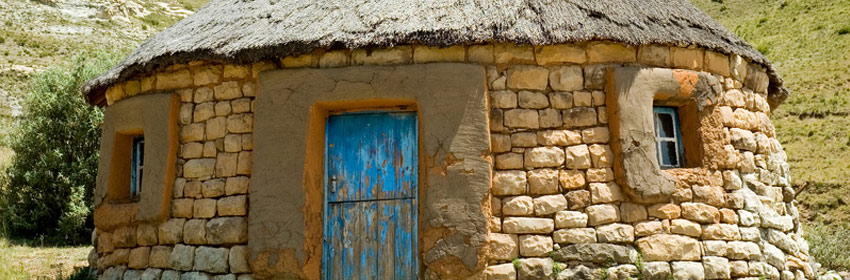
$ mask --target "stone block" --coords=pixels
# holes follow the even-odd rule
[[[711,224],[709,225],[704,225],[703,228],[701,238],[705,240],[725,240],[729,241],[740,240],[741,236],[737,225],[723,224]]]
[[[225,179],[212,179],[203,182],[202,187],[202,192],[203,196],[209,198],[213,198],[221,196],[225,194]]]
[[[612,168],[592,168],[587,170],[586,175],[587,173],[587,182],[595,182],[600,183],[609,182],[614,180],[614,174]]]
[[[703,264],[699,262],[671,262],[673,277],[675,279],[701,280],[705,279],[705,274]]]
[[[523,155],[519,153],[504,153],[496,156],[495,161],[496,169],[523,169]]]
[[[750,242],[735,241],[727,242],[727,250],[726,255],[729,259],[738,260],[759,260],[761,256],[761,252],[759,247],[756,243]]]
[[[177,270],[184,271],[193,270],[193,265],[195,253],[195,247],[178,244],[172,249],[169,261],[169,268]]]
[[[671,65],[670,48],[669,46],[655,45],[644,45],[639,47],[637,57],[639,63],[648,65],[664,67],[668,67]]]
[[[705,69],[709,72],[721,75],[726,77],[730,76],[730,60],[728,56],[724,54],[718,52],[710,51],[705,51]]]
[[[556,66],[549,69],[549,83],[552,89],[558,91],[574,91],[584,89],[584,75],[581,66]]]
[[[186,162],[183,167],[183,173],[184,177],[189,178],[206,178],[211,177],[214,173],[214,167],[216,163],[216,159],[209,159],[206,158],[202,159],[193,159]]]
[[[206,227],[206,220],[202,219],[192,219],[184,222],[183,237],[183,241],[185,244],[198,245],[202,245],[207,243],[205,225]]]
[[[684,218],[703,223],[711,224],[712,223],[719,223],[720,214],[718,209],[712,206],[706,204],[700,203],[682,203],[682,215]]]
[[[538,112],[540,120],[539,119],[539,124],[541,128],[554,128],[561,127],[563,124],[561,115],[559,110],[548,108],[541,110]]]
[[[564,229],[558,230],[553,233],[553,238],[554,242],[564,244],[562,243],[572,244],[595,243],[597,242],[597,234],[595,228],[570,228],[568,229]]]
[[[573,107],[573,97],[572,93],[568,92],[553,92],[549,94],[549,101],[552,108],[557,109],[568,109]]]
[[[178,116],[178,120],[179,124],[183,125],[187,125],[193,123],[194,105],[190,103],[182,103],[180,109]]]
[[[169,219],[169,220],[159,225],[158,232],[159,244],[173,244],[178,243],[182,241],[182,232],[185,219]]]
[[[578,46],[565,44],[557,44],[555,45],[535,46],[535,54],[536,60],[539,65],[545,65],[567,63],[582,64],[586,62],[586,56],[584,48]]]
[[[751,131],[737,128],[730,128],[730,141],[733,146],[737,149],[746,150],[750,151],[755,152],[757,147],[757,143],[754,135]]]
[[[582,130],[582,139],[583,143],[589,144],[608,143],[610,136],[609,129],[606,127],[592,127],[594,128],[589,128]]]
[[[519,107],[527,109],[541,109],[545,108],[549,106],[548,99],[547,95],[543,93],[538,92],[526,91],[520,91],[518,94],[518,103]]]
[[[158,242],[157,233],[157,229],[154,225],[148,224],[139,224],[136,229],[136,241],[139,246],[147,246],[156,245]]]
[[[614,223],[614,224],[603,225],[596,228],[597,238],[599,242],[610,243],[631,243],[635,241],[634,232],[634,228],[630,225]]]
[[[536,169],[534,170],[528,171],[527,176],[529,192],[531,194],[555,194],[560,192],[559,184],[559,171],[552,169]]]
[[[553,267],[555,262],[550,258],[524,258],[519,260],[519,266],[517,269],[518,279],[550,279],[553,277],[554,271]]]
[[[577,211],[558,211],[555,216],[555,223],[558,228],[582,228],[587,226],[588,222],[588,215],[584,213]]]
[[[595,42],[589,44],[587,47],[588,62],[592,64],[593,63],[620,62],[635,62],[637,53],[635,47],[616,43],[602,42]]]
[[[564,150],[556,147],[535,147],[537,148],[526,149],[524,156],[524,163],[525,167],[557,167],[564,163]]]
[[[573,96],[574,106],[579,107],[587,107],[592,106],[592,96],[591,92],[587,91],[577,91],[573,93]]]
[[[494,91],[490,92],[490,104],[491,108],[497,108],[510,109],[518,107],[518,96],[516,92],[504,90],[499,91]]]
[[[700,70],[703,68],[704,56],[704,50],[697,48],[691,48],[671,47],[672,64],[674,68],[679,68],[695,70]]]
[[[155,246],[151,248],[149,258],[148,266],[155,268],[170,268],[169,264],[170,256],[172,251],[172,247],[166,246]]]
[[[706,186],[693,186],[692,189],[695,202],[699,202],[707,204],[718,207],[723,207],[726,203],[725,191],[723,187],[717,186],[712,186],[708,185]]]
[[[248,151],[243,151],[238,153],[237,162],[236,173],[239,175],[250,175],[252,171],[252,152]]]
[[[501,43],[493,45],[494,62],[497,64],[531,64],[535,63],[534,50],[531,46],[519,46],[513,43]]]
[[[205,125],[201,123],[192,124],[186,125],[181,128],[180,137],[182,143],[185,143],[199,141],[203,141],[204,137]]]
[[[572,169],[586,169],[592,167],[592,162],[590,152],[587,145],[578,145],[565,148],[565,167]]]
[[[227,132],[234,133],[249,133],[253,131],[253,115],[249,113],[244,113],[242,114],[236,114],[228,116],[226,121],[227,123]]]
[[[511,135],[511,143],[512,147],[533,147],[537,146],[537,138],[536,133],[530,132],[518,132],[520,133],[515,133]]]
[[[637,252],[624,245],[620,245],[600,243],[588,243],[586,244],[573,244],[565,246],[560,249],[555,251],[551,256],[555,261],[564,262],[574,261],[591,262],[598,264],[625,263],[633,263]]]
[[[553,242],[551,236],[537,235],[519,235],[519,247],[520,255],[524,257],[534,257],[547,256],[547,254],[553,250]]]
[[[489,249],[488,253],[490,259],[496,260],[509,261],[519,256],[518,238],[516,234],[511,234],[489,233]]]
[[[142,269],[148,267],[150,252],[151,247],[137,247],[139,248],[134,248],[130,250],[128,265],[129,268],[138,269]]]
[[[538,142],[540,145],[553,146],[567,146],[581,144],[581,134],[575,131],[565,130],[548,130],[544,131],[538,131]]]
[[[574,190],[576,191],[571,191],[566,194],[566,198],[567,198],[570,210],[574,210],[581,209],[587,207],[590,203],[590,192],[586,190]]]
[[[592,203],[597,204],[616,202],[623,201],[624,197],[619,187],[616,183],[611,182],[609,183],[590,183],[589,185],[591,193],[591,199]]]
[[[415,46],[413,53],[413,59],[414,63],[445,62],[464,62],[466,55],[466,48],[462,46],[438,47],[420,46]]]
[[[617,207],[613,205],[605,204],[600,205],[594,205],[586,207],[586,212],[588,216],[588,225],[593,226],[602,225],[619,221],[619,211]]]
[[[577,170],[559,170],[559,180],[560,184],[563,189],[568,190],[576,189],[584,187],[586,183],[585,174],[583,171]]]
[[[136,237],[136,231],[134,227],[129,226],[125,226],[117,229],[112,233],[112,242],[115,247],[120,248],[128,248],[137,246]]]
[[[247,230],[247,220],[243,217],[225,217],[221,218],[216,218],[212,219],[206,224],[208,244],[230,244],[243,243],[247,242],[248,235]]]
[[[156,75],[155,84],[156,84],[155,88],[158,90],[168,90],[184,88],[192,87],[193,81],[191,72],[187,69],[180,70],[169,72],[161,72]]]
[[[522,171],[496,171],[493,178],[492,189],[492,193],[495,195],[517,195],[524,194],[526,190],[527,179],[526,178],[526,172]]]
[[[201,246],[195,250],[194,266],[193,270],[202,271],[213,273],[224,273],[228,272],[228,262],[229,248],[217,248]]]
[[[506,217],[503,221],[503,231],[507,233],[526,234],[545,234],[553,232],[554,228],[554,220],[550,218],[537,218],[515,217]]]
[[[701,249],[698,241],[693,238],[679,235],[661,234],[657,234],[641,238],[637,240],[637,246],[644,255],[645,261],[664,261],[687,260],[700,260],[701,254]]]
[[[508,68],[507,73],[507,87],[511,89],[540,90],[546,90],[548,83],[549,71],[546,67],[523,65],[519,65]]]
[[[638,237],[643,237],[661,233],[665,232],[661,221],[646,221],[644,222],[640,222],[635,225],[635,235]]]
[[[216,100],[230,100],[240,98],[244,95],[242,95],[241,87],[237,81],[230,81],[228,82],[224,82],[214,87],[214,96]]]
[[[641,271],[641,278],[649,280],[669,280],[672,276],[671,271],[670,264],[666,262],[646,262],[643,267]]]
[[[512,263],[505,263],[507,264],[491,265],[487,266],[483,271],[483,275],[484,279],[489,280],[516,280],[516,269]]]
[[[388,65],[407,64],[411,62],[413,52],[411,46],[397,46],[395,47],[368,51],[364,49],[357,49],[351,52],[352,65]]]
[[[688,220],[682,219],[674,219],[670,221],[670,230],[672,233],[685,235],[693,237],[699,237],[702,233],[702,228],[700,224]]]
[[[503,204],[501,208],[503,214],[507,215],[518,216],[528,216],[534,214],[534,203],[532,198],[528,196],[515,196],[513,197],[508,197],[502,200]]]
[[[193,210],[193,218],[210,218],[215,216],[216,208],[216,199],[198,199],[194,201]]]
[[[613,157],[614,153],[608,145],[603,145],[595,144],[589,146],[588,149],[590,155],[592,166],[596,168],[611,168],[613,165]]]
[[[647,220],[647,212],[646,207],[639,204],[629,203],[620,203],[621,222],[632,223]]]
[[[537,197],[533,199],[534,214],[538,216],[544,216],[558,212],[567,208],[567,201],[564,196],[559,194],[553,195],[548,195]]]
[[[539,122],[539,115],[537,110],[519,109],[513,109],[505,111],[504,116],[504,125],[511,128],[520,128],[537,129],[540,127]]]
[[[494,63],[494,51],[493,45],[489,44],[483,45],[471,45],[467,47],[467,59],[470,63],[489,64]]]
[[[250,181],[248,177],[239,176],[237,177],[230,177],[226,179],[225,186],[225,191],[226,195],[242,194],[246,194],[248,191],[249,181]]]
[[[243,195],[239,195],[235,196],[230,196],[222,198],[217,201],[217,210],[218,216],[243,216],[247,215],[247,196]]]
[[[251,268],[248,262],[249,251],[247,246],[234,246],[230,248],[228,257],[228,261],[231,273],[251,273]]]
[[[224,79],[242,79],[248,76],[249,72],[248,67],[241,65],[234,65],[228,64],[224,66],[223,75]]]
[[[580,127],[593,126],[598,123],[597,113],[595,109],[590,107],[576,107],[564,110],[562,114],[563,120],[564,125],[568,127]]]

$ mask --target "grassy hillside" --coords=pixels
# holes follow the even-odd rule
[[[838,236],[837,231],[846,234],[850,217],[850,0],[691,0],[698,6],[766,55],[784,78],[787,86],[791,92],[791,97],[772,114],[779,138],[788,154],[793,173],[793,184],[807,187],[798,197],[804,220],[807,224],[811,235]],[[819,236],[810,236],[813,254],[822,254],[819,260],[834,268],[850,269],[850,258],[846,252],[850,247],[846,241],[836,242],[825,240]]]

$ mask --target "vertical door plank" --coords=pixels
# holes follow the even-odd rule
[[[365,113],[330,116],[327,123],[326,182],[328,182],[326,197],[327,202],[323,262],[324,279],[418,279],[418,261],[416,193],[418,184],[418,138],[416,114],[411,112],[397,113]]]

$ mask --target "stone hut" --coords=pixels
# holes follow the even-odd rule
[[[782,80],[764,56],[686,1],[645,0],[591,1],[268,1],[214,0],[192,15],[150,38],[117,66],[82,88],[91,103],[106,107],[94,212],[97,272],[102,279],[570,279],[810,279],[814,276],[789,180],[789,167],[768,115],[789,96]]]

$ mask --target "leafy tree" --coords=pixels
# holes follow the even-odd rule
[[[83,52],[75,57],[70,65],[52,67],[35,75],[30,85],[29,93],[23,104],[23,115],[8,142],[15,155],[5,173],[6,186],[0,189],[0,215],[12,235],[31,238],[39,236],[56,243],[72,244],[85,243],[93,226],[92,215],[93,190],[96,180],[100,131],[103,114],[101,109],[87,104],[79,89],[82,83],[105,71],[117,62],[115,56],[107,53],[93,53]]]

